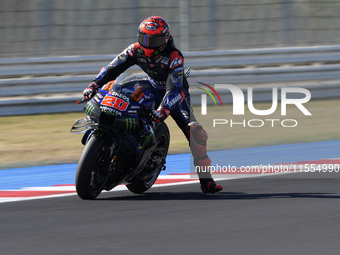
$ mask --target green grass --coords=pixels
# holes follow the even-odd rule
[[[281,116],[279,112],[269,116],[255,116],[246,112],[246,116],[232,116],[232,106],[208,106],[208,116],[201,116],[199,107],[193,108],[199,121],[209,133],[208,150],[243,148],[268,145],[333,140],[340,139],[339,121],[340,105],[338,98],[332,100],[321,100],[308,102],[305,106],[311,112],[313,116],[305,116],[295,107],[288,107],[287,116]],[[82,112],[72,113],[41,115],[1,117],[0,169],[28,166],[62,163],[74,163],[78,161],[83,147],[80,142],[82,135],[71,134],[69,131],[75,120],[85,117]],[[261,128],[239,127],[231,127],[227,125],[219,125],[213,129],[212,124],[212,118],[222,118],[237,121],[253,119],[295,119],[299,122],[296,128],[284,128],[278,125],[274,127],[267,125]],[[184,136],[171,118],[166,121],[170,129],[171,137],[170,154],[189,152],[187,142]],[[267,109],[271,106],[266,103],[255,104],[256,109]]]

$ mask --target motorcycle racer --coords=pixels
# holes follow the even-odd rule
[[[137,34],[138,41],[129,46],[106,66],[100,72],[90,85],[83,92],[83,97],[87,100],[92,98],[96,93],[100,87],[113,80],[130,67],[137,64],[148,76],[147,82],[151,85],[153,94],[157,95],[158,101],[157,103],[158,109],[151,112],[150,117],[154,122],[164,121],[169,115],[173,118],[188,140],[196,168],[204,169],[204,171],[197,171],[200,180],[201,188],[204,193],[215,193],[222,190],[222,186],[215,183],[209,171],[205,170],[210,168],[211,162],[206,151],[206,144],[208,137],[206,132],[200,124],[195,119],[190,103],[190,97],[188,83],[184,74],[184,58],[182,54],[176,47],[172,36],[170,33],[170,27],[164,18],[157,16],[147,17],[140,25]]]

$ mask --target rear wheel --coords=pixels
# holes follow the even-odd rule
[[[150,161],[147,163],[147,167],[144,170],[145,175],[134,180],[126,185],[131,192],[140,194],[150,189],[157,179],[165,163],[165,159],[168,151],[169,146],[170,136],[169,131],[167,125],[163,122],[161,122],[155,131],[156,142],[156,146],[151,153]]]
[[[94,199],[100,194],[104,187],[106,182],[108,172],[108,168],[110,163],[110,145],[103,138],[99,138],[95,136],[92,136],[89,141],[86,145],[79,161],[77,170],[76,175],[76,190],[79,197],[83,199]]]

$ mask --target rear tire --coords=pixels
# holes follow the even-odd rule
[[[110,163],[110,146],[103,138],[99,138],[95,136],[92,136],[86,145],[83,151],[78,164],[76,175],[76,190],[79,197],[83,199],[95,199],[101,192],[106,182],[107,176],[108,167]]]
[[[144,176],[134,180],[126,185],[129,190],[134,193],[140,194],[150,189],[157,179],[165,163],[165,159],[168,151],[170,139],[170,135],[169,130],[167,126],[164,122],[161,122],[155,131],[156,142],[157,146],[153,149],[150,162],[150,166],[155,165],[147,172],[149,173]]]

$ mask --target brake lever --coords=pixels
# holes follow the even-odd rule
[[[87,99],[82,98],[81,100],[77,100],[76,103],[79,104],[83,103],[89,100]]]

